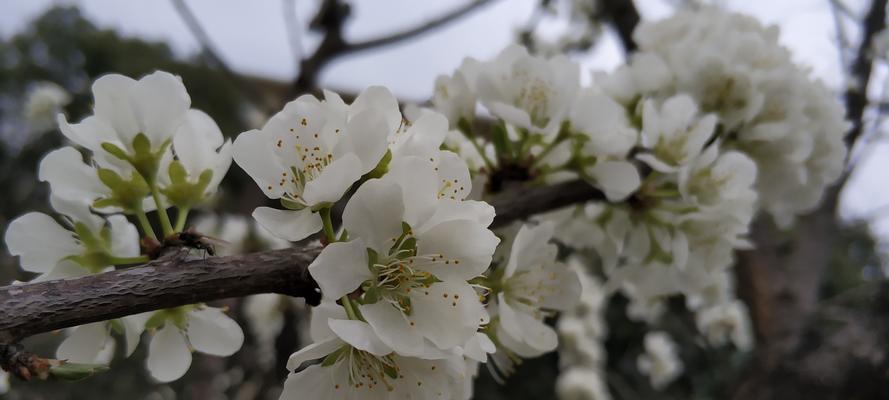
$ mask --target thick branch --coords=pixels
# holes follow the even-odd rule
[[[306,298],[308,303],[315,304],[321,299],[316,284],[307,271],[308,266],[320,251],[320,245],[312,244],[303,247],[226,257],[219,257],[188,261],[172,258],[158,260],[143,266],[72,279],[33,283],[0,287],[0,343],[12,343],[30,335],[155,310],[190,304],[263,293],[276,293]],[[576,181],[553,186],[530,188],[515,188],[500,195],[491,201],[498,213],[494,225],[500,226],[521,218],[581,202],[605,198],[600,192],[584,182]]]

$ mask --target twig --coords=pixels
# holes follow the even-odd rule
[[[202,50],[202,54],[231,80],[244,94],[249,101],[253,103],[261,109],[267,111],[272,111],[271,105],[266,100],[260,92],[253,86],[245,82],[243,78],[232,70],[215,49],[209,36],[195,16],[188,7],[183,0],[171,0],[174,7],[192,34],[199,43]]]
[[[863,116],[868,105],[867,90],[873,65],[873,56],[872,45],[874,37],[886,27],[886,8],[887,0],[874,0],[863,22],[863,30],[862,39],[858,49],[856,57],[849,71],[849,84],[845,96],[847,119],[852,122],[853,126],[846,138],[846,144],[852,149],[856,141],[862,134],[864,125]]]

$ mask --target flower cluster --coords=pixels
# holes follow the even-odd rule
[[[495,210],[485,202],[468,199],[473,184],[467,164],[457,153],[441,149],[449,128],[447,119],[438,113],[422,110],[412,122],[405,122],[394,98],[385,88],[371,87],[347,105],[335,93],[325,92],[324,101],[307,94],[288,104],[260,130],[246,132],[236,139],[234,157],[269,197],[280,200],[282,209],[263,207],[254,211],[255,220],[281,239],[296,241],[323,230],[325,247],[309,268],[325,300],[314,310],[311,324],[313,344],[294,354],[287,366],[292,371],[281,398],[308,396],[312,398],[468,398],[475,369],[500,348],[530,358],[556,349],[556,333],[542,322],[552,312],[569,308],[579,290],[563,290],[572,285],[571,271],[555,262],[551,223],[522,229],[516,239],[515,253],[506,264],[491,265],[500,239],[490,229]],[[355,189],[342,211],[342,225],[334,227],[330,209],[351,189]],[[299,368],[310,360],[322,360],[320,364]]]
[[[4,238],[9,252],[20,257],[21,268],[38,275],[33,281],[69,278],[108,271],[118,266],[145,262],[164,249],[168,240],[184,229],[189,210],[207,201],[217,189],[232,160],[231,143],[225,141],[216,123],[206,113],[190,108],[190,98],[179,78],[164,72],[156,72],[137,80],[113,73],[96,79],[92,88],[95,104],[92,115],[75,124],[68,123],[64,115],[57,116],[60,130],[75,145],[53,150],[41,160],[38,179],[49,183],[51,189],[50,204],[59,217],[37,212],[25,214],[10,223]],[[125,337],[127,357],[134,352],[145,329],[155,333],[148,348],[147,368],[158,381],[172,381],[185,374],[191,362],[191,350],[227,357],[238,349],[243,341],[243,333],[236,323],[219,309],[197,304],[74,327],[57,349],[57,358],[75,363],[108,365],[116,350],[112,332]],[[156,211],[164,236],[158,237],[145,212]],[[179,209],[178,219],[174,227],[166,212],[171,205]],[[126,218],[132,215],[139,223],[139,229]]]

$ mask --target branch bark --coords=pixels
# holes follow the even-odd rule
[[[116,318],[139,313],[184,305],[263,293],[276,293],[305,298],[310,305],[320,302],[320,292],[306,269],[322,249],[317,243],[307,245],[288,249],[233,256],[186,261],[172,257],[157,260],[142,266],[72,279],[23,284],[0,287],[0,343],[14,343],[28,336],[74,326]],[[538,213],[556,209],[584,201],[605,199],[601,193],[585,182],[575,181],[552,186],[529,188],[513,188],[491,200],[498,213],[493,225],[498,226]]]
[[[857,51],[855,60],[849,68],[849,87],[845,95],[847,118],[853,125],[852,129],[846,138],[847,145],[851,148],[863,132],[864,121],[863,116],[868,104],[867,90],[873,65],[873,38],[886,27],[886,10],[887,0],[874,0],[863,22],[863,30],[862,39]]]

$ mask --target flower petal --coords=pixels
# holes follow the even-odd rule
[[[266,207],[260,207],[255,209],[252,215],[257,222],[264,228],[279,238],[291,241],[296,241],[301,240],[318,231],[321,230],[323,224],[320,216],[307,208],[302,210],[283,210]]]
[[[478,329],[479,325],[486,320],[486,313],[475,290],[466,282],[438,282],[423,290],[416,290],[411,294],[412,316],[416,322],[417,329],[434,344],[441,349],[448,349],[463,345],[468,342]]]
[[[334,319],[329,319],[328,324],[332,331],[342,340],[357,349],[362,350],[377,356],[383,356],[391,353],[392,349],[384,343],[378,338],[369,324],[363,321]]]
[[[352,153],[361,161],[360,176],[375,168],[386,152],[388,144],[387,140],[390,130],[384,118],[380,114],[369,111],[365,111],[358,114],[347,123],[346,127],[334,149],[333,155],[341,157]]]
[[[422,256],[436,256],[436,260],[431,262],[419,263],[415,266],[419,269],[430,272],[442,280],[460,280],[465,281],[480,275],[489,267],[495,249],[500,240],[494,233],[475,221],[465,220],[454,220],[438,224],[422,232],[417,233],[418,254]]]
[[[161,71],[157,71],[140,79],[135,85],[131,99],[131,103],[139,121],[141,130],[151,141],[152,148],[157,148],[165,141],[173,137],[191,105],[191,100],[180,77]]]
[[[173,147],[179,160],[194,179],[206,169],[212,169],[216,166],[218,155],[216,151],[224,143],[223,134],[214,120],[207,114],[199,110],[191,109],[186,114],[173,139]]]
[[[70,334],[59,346],[56,353],[58,359],[76,363],[84,363],[89,364],[96,363],[97,358],[102,350],[106,347],[106,342],[110,339],[108,323],[104,321],[78,326],[72,329]]]
[[[638,171],[634,165],[626,161],[604,161],[597,164],[590,169],[589,173],[595,180],[597,184],[605,193],[607,198],[611,201],[621,201],[625,199],[638,189],[641,183],[640,177]]]
[[[110,190],[99,180],[97,170],[83,162],[82,154],[73,147],[64,147],[49,153],[41,160],[38,175],[38,180],[49,183],[53,194],[65,199],[82,200],[90,203],[100,197],[110,194]]]
[[[235,162],[250,176],[269,198],[274,199],[280,198],[285,190],[279,183],[282,172],[288,171],[279,162],[263,132],[258,130],[251,130],[240,134],[235,140],[233,146],[233,157]]]
[[[171,323],[167,323],[153,337],[149,346],[147,361],[147,368],[153,378],[161,382],[170,382],[178,379],[184,375],[188,370],[192,361],[192,356],[185,337],[178,327]]]
[[[141,336],[145,329],[145,325],[148,320],[155,312],[146,312],[138,314],[122,317],[120,320],[124,327],[124,334],[126,342],[126,357],[130,357],[137,348],[141,338]]]
[[[111,234],[111,249],[112,255],[119,257],[134,257],[140,255],[140,240],[139,233],[136,227],[131,223],[122,215],[113,215],[108,218]]]
[[[361,170],[361,161],[355,154],[347,154],[344,156],[335,160],[324,168],[319,176],[312,180],[306,183],[303,195],[304,200],[310,205],[316,205],[326,203],[333,203],[339,200],[354,182],[358,181],[363,173]]]
[[[337,337],[331,337],[330,339],[320,342],[316,342],[309,345],[292,354],[289,358],[286,366],[288,370],[293,371],[299,367],[303,363],[307,361],[319,359],[325,357],[344,345],[344,341]]]
[[[366,182],[358,188],[345,207],[343,214],[343,225],[350,235],[361,238],[368,247],[380,253],[386,254],[392,245],[392,240],[398,238],[403,232],[402,222],[404,218],[404,205],[401,186],[382,179],[375,179]]]
[[[45,214],[36,212],[30,212],[17,218],[10,223],[5,236],[5,243],[10,254],[20,256],[20,263],[23,269],[31,272],[44,273],[49,271],[63,258],[74,255],[78,255],[84,250],[75,239],[73,232],[66,230],[51,217]]]
[[[92,91],[94,98],[94,115],[104,121],[112,128],[117,137],[123,140],[123,144],[129,149],[132,145],[132,140],[140,130],[140,126],[138,122],[138,116],[132,106],[132,100],[137,82],[131,78],[118,74],[107,74],[96,79],[92,86]],[[95,152],[98,148],[88,147]]]
[[[332,299],[337,299],[355,290],[365,281],[374,278],[368,267],[367,251],[364,243],[360,240],[353,241],[332,243],[325,247],[319,255],[309,266],[309,272],[316,281],[321,289],[323,296]]]
[[[399,354],[406,356],[419,357],[423,355],[425,344],[424,339],[416,328],[409,320],[404,314],[385,301],[380,301],[374,304],[360,305],[359,307],[361,314],[372,328],[381,341]]]
[[[244,340],[244,335],[240,326],[220,309],[208,307],[191,311],[188,315],[187,336],[192,347],[197,351],[208,354],[220,356],[229,356],[240,349]]]

